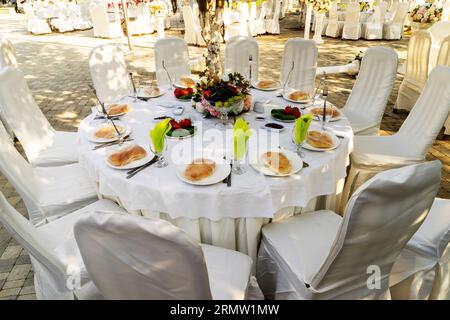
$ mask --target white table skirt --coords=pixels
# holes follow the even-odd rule
[[[310,165],[298,173],[285,178],[265,177],[249,166],[246,173],[242,175],[233,175],[233,186],[229,187],[222,183],[206,187],[194,186],[181,181],[176,175],[172,158],[168,157],[169,166],[161,169],[153,167],[148,168],[129,180],[126,179],[126,172],[108,167],[105,162],[109,147],[92,151],[94,144],[87,140],[87,133],[92,126],[98,124],[91,115],[82,122],[79,129],[79,144],[80,164],[87,169],[89,175],[97,183],[99,194],[117,201],[128,211],[146,216],[166,219],[181,227],[199,241],[241,251],[255,258],[261,226],[274,218],[276,213],[285,208],[296,207],[315,209],[317,197],[328,195],[332,196],[341,191],[353,143],[353,134],[347,119],[329,123],[329,129],[343,136],[339,148],[329,152],[320,152],[304,151],[305,155],[304,160]],[[133,111],[121,119],[132,127],[132,136],[136,142],[146,147],[149,143],[148,130],[154,126],[153,117],[162,113],[171,114],[171,109],[157,106],[158,102],[168,101],[185,106],[185,112],[180,118],[189,117],[194,120],[202,121],[203,130],[213,129],[217,119],[205,119],[188,103],[175,100],[172,93],[168,92],[162,97],[145,102],[132,103]],[[283,124],[288,128],[279,134],[279,144],[282,148],[296,150],[291,138],[293,124]],[[275,92],[262,92],[254,90],[252,94],[254,100],[266,100],[270,98],[274,104],[284,107],[289,103],[275,96]],[[254,130],[251,140],[257,141],[258,131],[268,132],[259,128],[262,123],[254,120],[258,113],[250,112],[243,115]],[[199,134],[182,142],[169,140],[167,156],[182,143],[190,144],[189,140],[202,139]],[[328,199],[327,207],[334,208],[334,204]],[[269,108],[265,114],[271,114]],[[289,209],[289,215],[294,211]]]

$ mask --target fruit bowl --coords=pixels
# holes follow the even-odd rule
[[[273,109],[271,110],[271,114],[272,118],[278,121],[287,122],[293,122],[302,115],[300,109],[296,107],[287,106],[283,109]]]
[[[193,97],[194,93],[194,89],[192,88],[175,88],[174,90],[174,94],[175,98],[182,100],[189,100]]]

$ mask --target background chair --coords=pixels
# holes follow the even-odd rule
[[[427,217],[424,222],[408,243],[394,265],[390,277],[390,290],[393,299],[412,300],[425,300],[429,299],[450,300],[450,200],[444,199],[436,198]]]
[[[370,22],[366,22],[362,24],[362,37],[368,40],[383,39],[383,26],[385,19],[387,9],[386,7],[386,3],[382,2],[375,7],[373,15]]]
[[[377,173],[389,169],[423,161],[429,148],[434,142],[450,112],[450,76],[450,67],[437,66],[430,75],[425,87],[410,113],[396,134],[387,136],[356,136],[354,142],[354,148],[351,158],[351,167],[345,184],[341,202],[341,210],[345,206],[345,202],[358,187]]]
[[[77,162],[78,161],[77,146],[77,133],[73,132],[56,131],[47,120],[34,99],[21,71],[15,68],[9,67],[5,67],[0,72],[0,109],[6,121],[16,137],[20,142],[31,165],[36,166],[54,166]]]
[[[27,20],[27,28],[28,32],[35,34],[44,34],[51,33],[51,31],[50,27],[45,19],[41,19],[36,16],[32,7],[31,3],[25,3],[24,2],[23,7]]]
[[[437,65],[442,65],[450,67],[450,36],[449,36],[442,40],[437,60]],[[445,130],[444,134],[446,135],[450,135],[450,115],[447,119],[446,123],[444,124],[445,128]]]
[[[124,37],[123,31],[119,21],[115,21],[111,22],[107,14],[105,6],[102,4],[98,4],[91,2],[89,7],[89,11],[91,16],[94,32],[94,37],[109,38],[119,38]]]
[[[162,86],[170,84],[170,79],[174,83],[180,78],[191,74],[188,48],[186,43],[183,39],[175,38],[165,38],[163,39],[158,39],[155,44],[155,62],[156,78],[158,82],[158,85]],[[163,68],[163,60],[166,69]],[[167,74],[168,71],[169,77]]]
[[[360,6],[358,2],[350,2],[347,7],[345,14],[345,20],[342,33],[342,39],[346,39],[357,40],[360,38],[361,34],[360,11]]]
[[[183,231],[166,221],[149,219],[131,215],[106,214],[87,215],[78,221],[74,229],[76,239],[88,273],[96,286],[106,299],[234,299],[241,300],[245,298],[251,271],[251,258],[236,251],[196,243]]]
[[[183,11],[183,18],[185,26],[185,32],[184,39],[187,44],[192,44],[196,45],[205,46],[206,44],[202,36],[201,31],[201,27],[199,23],[197,26],[192,6],[188,5],[184,5],[182,9]]]
[[[344,107],[341,109],[348,119],[352,127],[354,134],[361,135],[377,135],[388,100],[395,82],[398,64],[398,56],[395,50],[385,47],[376,47],[374,46],[367,49],[363,57],[359,73],[355,83]]]
[[[402,38],[405,21],[409,10],[410,2],[394,2],[394,6],[396,4],[392,11],[393,13],[392,19],[384,23],[383,28],[383,39],[390,40],[397,40]]]
[[[416,31],[411,37],[409,42],[406,63],[406,71],[402,82],[399,88],[397,100],[394,109],[411,110],[424,87],[428,77],[428,71],[430,50],[432,42],[429,33]]]
[[[275,0],[269,1],[271,0],[267,1],[264,1],[262,4],[263,8],[265,8],[266,14],[264,22],[264,28],[267,33],[272,34],[280,34],[280,23],[279,25],[280,11],[281,1]]]
[[[259,49],[257,41],[251,37],[236,36],[230,39],[227,43],[225,49],[225,59],[224,64],[225,74],[238,72],[248,79],[250,76],[250,66],[252,70],[251,73],[252,78],[251,81],[256,82],[258,81],[259,53]],[[250,56],[252,61],[250,63]]]
[[[115,102],[131,94],[132,90],[131,82],[127,68],[123,51],[115,45],[104,45],[94,48],[89,55],[89,65],[91,77],[98,97],[103,102]]]
[[[266,225],[262,230],[262,239],[257,262],[257,278],[266,298],[286,299],[386,299],[390,297],[388,283],[390,270],[408,241],[423,222],[439,189],[441,165],[439,161],[425,163],[381,172],[361,186],[350,199],[342,218],[332,211],[324,210],[304,214]],[[371,275],[375,275],[377,280],[371,282]]]
[[[51,24],[54,28],[60,32],[66,32],[75,30],[74,24],[74,20],[71,18],[69,9],[65,6],[67,5],[61,3],[58,7],[58,18],[53,19],[51,20]]]
[[[307,91],[312,91],[315,86],[315,79],[317,63],[318,50],[316,44],[313,40],[307,40],[299,38],[291,38],[286,42],[281,63],[281,72],[280,79],[281,83],[291,88],[299,89]]]
[[[335,2],[333,2],[330,9],[329,14],[329,19],[327,27],[325,33],[326,36],[335,38],[337,37],[341,37],[344,24],[343,22],[338,20],[338,4]]]
[[[430,51],[429,62],[429,71],[431,71],[433,67],[437,64],[437,61],[442,42],[446,37],[450,36],[450,21],[439,21],[434,23],[429,30],[430,36],[431,34],[432,43]]]

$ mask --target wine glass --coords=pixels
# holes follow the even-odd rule
[[[159,168],[163,168],[168,166],[168,162],[167,161],[164,157],[164,152],[166,151],[167,147],[166,141],[166,137],[163,138],[162,149],[160,150],[156,150],[156,149],[153,145],[153,143],[150,143],[150,150],[154,153],[158,160],[157,161],[155,164],[155,167]]]
[[[295,138],[295,124],[292,131],[292,137],[293,141],[296,146],[296,153],[300,156],[298,157],[303,158],[304,156],[303,150],[303,146],[306,140],[306,135],[299,141],[298,142]]]
[[[245,156],[247,152],[247,146],[248,142],[247,141],[242,144],[237,143],[233,148],[232,167],[232,173],[239,175],[243,174],[246,172],[246,168],[244,167],[242,163],[245,158]],[[238,148],[240,147],[244,150],[236,150],[236,146]]]

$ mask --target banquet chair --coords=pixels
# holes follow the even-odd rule
[[[30,257],[34,275],[34,285],[37,299],[44,300],[102,299],[101,295],[90,280],[86,271],[73,234],[73,226],[77,220],[93,211],[100,212],[123,212],[125,211],[109,200],[100,200],[86,207],[80,209],[59,219],[38,227],[33,225],[9,204],[4,196],[0,191],[0,222],[12,237],[26,250]]]
[[[427,80],[429,72],[428,71],[430,50],[432,42],[430,34],[427,32],[421,32],[417,31],[411,36],[408,47],[406,62],[406,71],[402,82],[399,88],[397,100],[394,109],[411,110],[420,94]]]
[[[0,69],[7,66],[18,68],[18,64],[16,56],[16,52],[14,47],[12,44],[4,35],[0,34]],[[11,139],[14,139],[14,133],[12,129],[6,120],[6,117],[3,115],[2,108],[0,108],[0,121],[6,129]]]
[[[151,20],[151,16],[149,8],[147,4],[142,2],[137,5],[136,11],[136,16],[134,20],[129,20],[129,26],[130,34],[133,35],[149,34],[153,33],[154,29]]]
[[[98,97],[103,102],[115,102],[126,96],[131,94],[132,86],[127,68],[123,51],[118,47],[111,44],[95,47],[91,52],[88,59],[91,77]]]
[[[25,203],[31,223],[35,225],[40,225],[78,209],[97,200],[98,198],[93,184],[84,170],[79,164],[73,164],[55,167],[39,167],[33,168],[19,153],[10,139],[4,127],[0,123],[0,170],[6,178],[19,194]]]
[[[78,162],[77,143],[77,133],[73,132],[58,131],[53,128],[37,105],[21,71],[12,67],[5,67],[0,72],[0,109],[13,133],[20,142],[24,150],[29,163],[33,166],[54,166]]]
[[[346,10],[345,15],[345,19],[343,28],[342,33],[342,39],[358,40],[360,38],[361,34],[360,11],[360,6],[358,2],[350,2]]]
[[[91,28],[92,26],[92,22],[90,17],[89,8],[89,3],[85,2],[86,3],[81,3],[77,4],[78,9],[77,12],[78,18],[76,22],[74,24],[75,29],[81,30],[85,30]]]
[[[381,47],[373,46],[367,49],[363,57],[360,69],[355,83],[345,105],[341,110],[348,119],[355,135],[377,135],[380,127],[381,122],[387,103],[395,82],[398,64],[398,56],[395,50],[387,47]]]
[[[444,199],[436,198],[427,217],[424,222],[408,243],[395,263],[391,272],[390,279],[390,291],[393,299],[410,300],[425,300],[429,299],[446,300],[450,300],[450,199]]]
[[[442,12],[441,21],[450,21],[450,1],[447,0],[443,5],[443,10]]]
[[[437,65],[441,65],[448,66],[450,67],[450,36],[449,36],[442,40],[440,48],[437,59]],[[450,114],[444,126],[445,130],[444,134],[446,135],[450,135]]]
[[[398,256],[406,244],[423,222],[439,189],[441,164],[439,160],[390,170],[380,173],[361,186],[351,198],[342,217],[330,210],[322,210],[299,215],[266,225],[262,229],[262,238],[257,261],[257,280],[267,299],[389,299],[389,273]]]
[[[270,12],[266,16],[264,20],[264,26],[266,33],[273,34],[280,34],[280,26],[279,22],[280,14],[281,1],[279,0],[273,0],[269,1],[262,2],[262,6],[266,8],[267,12]]]
[[[250,34],[251,36],[255,36],[266,33],[265,32],[264,21],[264,17],[261,17],[261,15],[257,16],[257,6],[256,2],[252,1],[251,3],[250,14],[249,22]]]
[[[410,2],[394,2],[397,3],[395,11],[393,13],[393,18],[383,24],[383,39],[390,40],[397,40],[402,38],[405,21],[409,10]]]
[[[317,64],[318,50],[316,44],[313,40],[307,40],[299,38],[291,38],[286,43],[284,49],[281,66],[280,82],[287,87],[301,90],[310,91],[314,90]]]
[[[194,13],[193,9],[191,5],[184,5],[182,9],[183,13],[183,18],[185,25],[185,32],[184,39],[187,44],[192,44],[196,45],[205,46],[206,44],[201,33],[201,26],[196,24],[196,21],[194,17]]]
[[[238,72],[248,79],[250,76],[250,66],[251,68],[251,82],[258,82],[259,53],[259,49],[257,41],[251,37],[237,36],[230,39],[227,43],[225,49],[224,72],[226,74]],[[249,61],[251,56],[252,62]]]
[[[329,18],[327,27],[325,33],[326,36],[335,38],[337,37],[341,37],[344,23],[343,22],[338,20],[338,4],[335,2],[333,2],[330,9],[329,14]]]
[[[64,4],[60,4],[59,7],[58,14],[58,18],[55,18],[51,20],[51,24],[54,28],[60,32],[65,32],[72,31],[76,28],[74,28],[73,19],[71,19],[70,15],[70,11]]]
[[[366,22],[362,24],[362,38],[369,40],[383,39],[383,25],[385,20],[386,10],[386,3],[382,2],[376,6],[372,17],[370,22]]]
[[[33,34],[44,34],[51,33],[51,31],[50,27],[47,22],[46,19],[42,19],[38,18],[35,14],[32,6],[31,3],[27,2],[23,4],[23,8],[27,19],[27,31]]]
[[[238,12],[233,10],[233,9],[228,7],[224,9],[223,16],[222,16],[224,27],[224,41],[226,42],[232,37],[240,35],[240,17]]]
[[[429,30],[430,36],[431,34],[432,43],[430,51],[429,62],[429,70],[431,71],[432,69],[437,63],[438,56],[442,42],[446,37],[450,36],[450,21],[438,21],[432,25],[432,26]]]
[[[169,85],[171,80],[173,85],[180,77],[191,75],[189,56],[188,47],[185,41],[179,38],[165,38],[161,39],[158,39],[155,44],[155,62],[156,78],[159,86]],[[163,61],[166,69],[165,71],[163,67]]]
[[[408,116],[397,133],[387,136],[355,136],[353,152],[351,156],[351,165],[341,198],[341,210],[355,189],[378,172],[414,163],[423,162],[429,148],[434,142],[450,112],[450,68],[443,66],[436,66],[430,75],[425,87]]]
[[[120,38],[124,36],[122,28],[119,21],[110,21],[105,7],[103,4],[99,4],[91,2],[89,6],[89,11],[91,16],[94,32],[94,37],[109,38]]]
[[[95,285],[106,299],[172,300],[185,299],[205,299],[241,300],[245,298],[251,273],[252,259],[239,252],[209,245],[199,244],[179,228],[164,220],[159,220],[130,215],[121,215],[110,213],[94,214],[79,219],[74,228],[75,237],[87,271]]]

